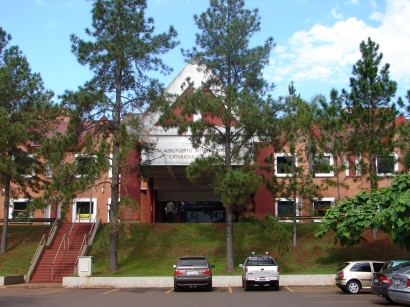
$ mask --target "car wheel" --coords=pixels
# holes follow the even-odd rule
[[[176,282],[174,282],[174,292],[178,292],[181,291],[181,287],[176,284]]]
[[[207,291],[212,292],[212,280],[206,287]]]
[[[245,281],[244,283],[244,287],[245,291],[249,291],[250,290],[250,286],[248,282]]]
[[[348,293],[353,294],[358,294],[360,291],[360,285],[358,281],[350,281],[346,286],[346,288],[348,292]]]
[[[274,291],[278,291],[279,289],[279,283],[275,283],[274,285],[273,283],[273,289]]]

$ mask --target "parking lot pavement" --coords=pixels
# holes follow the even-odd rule
[[[250,291],[246,291],[241,287],[214,287],[212,292],[208,292],[201,289],[189,289],[175,293],[172,288],[132,288],[128,289],[120,288],[79,289],[67,288],[12,288],[0,288],[0,306],[55,306],[64,307],[81,306],[94,307],[117,306],[121,307],[130,306],[150,307],[167,306],[190,307],[194,306],[199,307],[232,306],[240,307],[244,306],[248,307],[256,304],[261,305],[280,307],[312,307],[325,306],[374,307],[389,306],[388,302],[369,292],[356,295],[345,294],[335,287],[321,286],[311,286],[309,287],[280,287],[279,291],[273,291],[267,287],[256,287]]]

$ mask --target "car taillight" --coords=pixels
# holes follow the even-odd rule
[[[245,272],[248,272],[248,267],[246,267],[245,270]]]
[[[206,270],[202,270],[202,274],[205,275],[210,275],[211,273],[212,272],[208,269]]]
[[[408,279],[407,282],[407,288],[410,288],[410,279]]]
[[[380,282],[382,282],[386,284],[391,284],[391,282],[389,278],[383,275],[382,274],[379,278]]]
[[[185,271],[179,270],[175,270],[174,273],[174,275],[182,275],[184,272]]]
[[[278,265],[277,270],[277,272],[280,272],[280,267]]]
[[[344,271],[341,271],[339,274],[340,279],[341,278],[344,278]]]

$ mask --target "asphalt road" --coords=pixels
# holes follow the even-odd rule
[[[366,291],[356,295],[345,294],[334,286],[288,287],[280,287],[280,291],[274,291],[267,289],[257,289],[246,292],[241,288],[213,288],[212,292],[195,289],[190,289],[176,293],[170,288],[134,289],[83,289],[61,288],[16,288],[7,286],[0,289],[0,307],[27,306],[34,307],[51,306],[59,307],[76,306],[99,307],[124,307],[128,306],[147,307],[175,306],[182,307],[196,307],[259,306],[291,307],[336,306],[346,307],[354,306],[363,307],[392,306],[386,300]]]

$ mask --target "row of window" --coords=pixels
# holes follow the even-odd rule
[[[17,167],[17,172],[24,175],[28,178],[35,176],[35,171],[32,169],[35,167],[30,167],[30,164],[33,165],[35,161],[35,155],[21,155],[13,158],[16,163]],[[95,156],[88,156],[76,154],[75,157],[76,169],[77,173],[75,177],[79,178],[85,174],[86,174],[89,168],[95,161]],[[46,165],[45,178],[51,178],[53,173],[53,169],[48,162]],[[109,172],[109,178],[112,178],[112,170],[110,167]],[[110,166],[112,160],[109,158]]]
[[[293,168],[298,167],[298,162],[296,157],[292,157],[290,154],[284,153],[275,153],[275,175],[278,177],[286,177],[291,176]],[[316,155],[314,162],[313,169],[316,177],[334,177],[334,164],[333,155],[326,153]],[[396,153],[392,153],[387,157],[383,158],[379,157],[376,158],[376,171],[379,176],[393,176],[398,173],[398,157]],[[361,169],[360,165],[361,157],[360,155],[351,155],[347,154],[345,159],[346,167],[346,176],[361,176]]]

